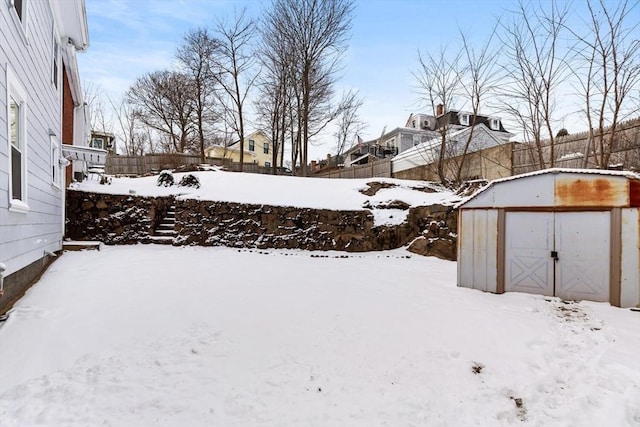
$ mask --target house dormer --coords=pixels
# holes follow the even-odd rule
[[[466,126],[470,126],[471,124],[471,120],[472,114],[465,112],[459,112],[458,115],[458,120],[460,125]]]
[[[406,128],[418,129],[427,130],[433,130],[436,121],[434,116],[432,116],[425,114],[420,113],[418,114],[411,114],[408,119],[405,125]]]
[[[493,117],[489,117],[489,125],[490,129],[496,131],[500,131],[501,129],[501,123],[499,118]]]

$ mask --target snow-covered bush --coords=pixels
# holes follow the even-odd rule
[[[192,174],[188,174],[184,176],[183,176],[181,180],[178,185],[181,186],[186,186],[191,187],[200,188],[200,182],[198,178],[194,175]]]
[[[157,180],[157,186],[161,186],[162,185],[166,187],[174,185],[175,182],[174,179],[172,172],[168,170],[163,170],[160,174]]]

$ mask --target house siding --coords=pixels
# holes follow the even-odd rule
[[[28,3],[26,18],[26,30],[24,37],[5,1],[0,6],[0,61],[0,261],[7,265],[5,276],[10,276],[46,257],[44,251],[57,251],[61,249],[63,234],[63,190],[51,185],[50,133],[60,136],[61,124],[61,95],[52,82],[53,29],[54,21],[49,1],[33,1]],[[7,116],[7,67],[25,91],[26,97],[25,129],[26,177],[28,213],[9,211],[9,150]],[[7,299],[0,298],[0,312]]]

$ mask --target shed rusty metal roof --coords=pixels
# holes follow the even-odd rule
[[[456,204],[455,208],[461,207],[492,188],[497,184],[505,182],[517,180],[530,177],[551,174],[574,174],[595,175],[626,178],[634,182],[629,188],[629,193],[630,206],[640,206],[640,174],[628,171],[616,171],[592,169],[550,168],[542,170],[499,179],[492,181],[486,186],[467,198]],[[586,197],[592,196],[600,191],[604,189],[603,184],[583,192],[576,188],[575,189],[579,194],[576,196],[582,200]],[[565,196],[572,198],[571,194],[575,193],[568,186]]]

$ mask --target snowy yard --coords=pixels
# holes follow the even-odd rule
[[[0,423],[3,427],[40,425],[59,426],[425,426],[631,426],[640,424],[640,313],[596,303],[564,303],[557,299],[521,294],[494,295],[455,287],[456,264],[399,251],[357,254],[139,245],[126,247],[104,247],[99,251],[65,253],[15,307],[7,321],[0,324]]]

